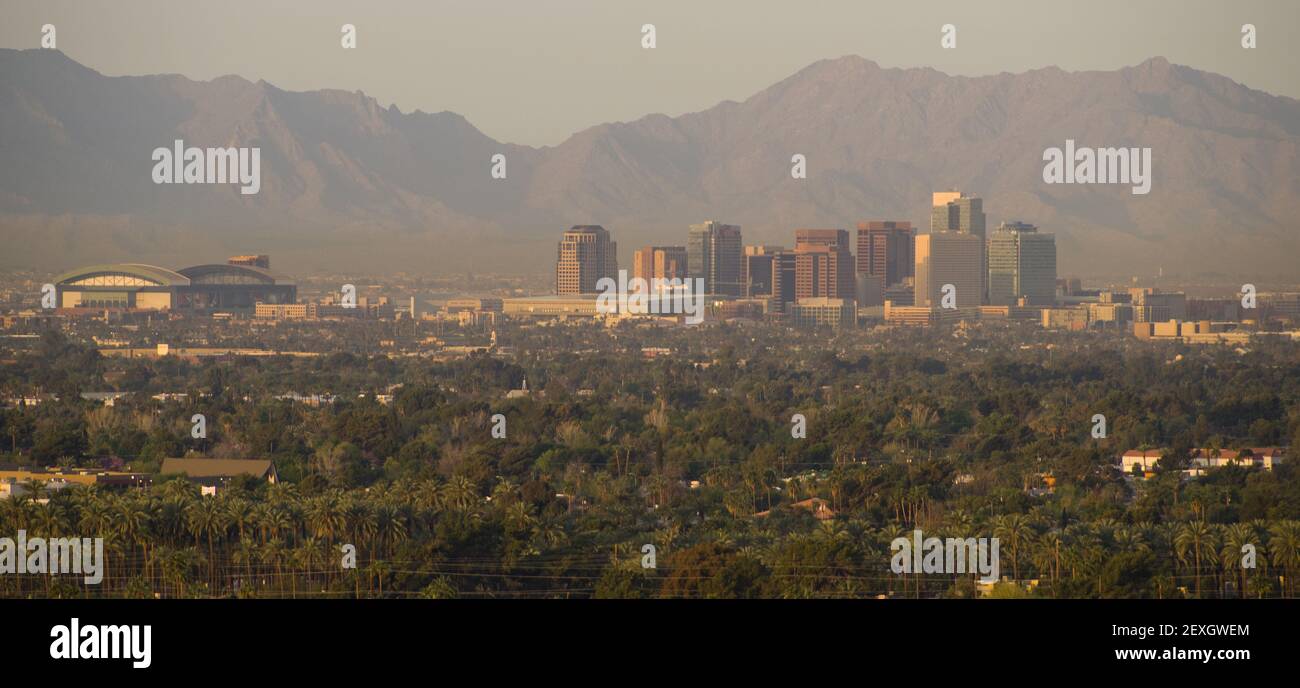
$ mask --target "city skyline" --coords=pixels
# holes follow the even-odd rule
[[[631,276],[644,279],[701,278],[705,293],[734,298],[768,297],[776,311],[811,299],[847,299],[861,306],[881,305],[892,300],[896,306],[939,307],[943,289],[954,286],[960,294],[955,307],[1036,305],[1053,306],[1056,302],[1058,274],[1055,234],[1039,232],[1037,226],[1017,220],[1003,221],[990,235],[980,196],[960,191],[933,192],[930,229],[918,233],[909,221],[865,220],[857,223],[856,239],[845,229],[794,229],[792,250],[779,245],[745,244],[740,227],[711,220],[687,226],[687,245],[650,245],[634,249]],[[556,264],[556,274],[577,274],[572,251],[564,252],[571,235],[583,225],[566,232]],[[562,287],[557,277],[555,294],[574,295],[594,292],[594,286],[587,292]],[[613,233],[599,227],[609,245]],[[912,293],[911,299],[897,300],[904,290]]]
[[[34,107],[12,109],[6,127],[30,132],[31,145],[13,149],[21,174],[0,187],[0,210],[18,248],[0,259],[0,267],[56,267],[60,255],[118,259],[144,245],[149,263],[184,264],[200,259],[200,248],[232,254],[255,241],[297,272],[397,264],[406,269],[524,270],[552,239],[550,226],[578,217],[620,228],[627,262],[633,247],[648,244],[665,231],[713,214],[745,228],[750,243],[783,242],[790,225],[853,227],[868,212],[923,228],[932,222],[917,205],[940,188],[979,188],[995,218],[1033,217],[1056,234],[1063,272],[1110,278],[1211,271],[1259,281],[1294,278],[1295,263],[1267,246],[1292,240],[1287,145],[1254,145],[1285,129],[1292,102],[1255,92],[1216,76],[1154,59],[1119,72],[1016,74],[960,80],[927,70],[886,69],[857,57],[817,62],[744,101],[673,119],[677,142],[650,117],[594,130],[549,150],[493,142],[455,113],[404,113],[360,94],[293,93],[239,79],[196,83],[169,76],[117,79],[96,73],[53,50],[0,51],[12,88]],[[266,148],[258,194],[233,198],[218,186],[159,188],[150,179],[151,164],[129,174],[142,155],[180,140],[200,145],[231,141],[235,130]],[[1127,188],[1050,185],[1043,180],[1043,152],[1076,139],[1084,151],[1156,134],[1162,126],[1149,195],[1130,195]],[[51,93],[47,83],[79,83],[69,90],[116,103],[92,130],[75,113],[95,106]],[[832,125],[883,94],[914,91],[923,98],[915,113],[896,97],[881,100],[879,112],[846,129]],[[137,111],[152,99],[180,98],[197,112],[229,114],[176,120],[173,109]],[[1171,120],[1153,105],[1171,99],[1205,102],[1189,116]],[[1211,148],[1248,161],[1242,166],[1220,166],[1204,158]],[[790,152],[805,154],[808,177],[790,179]],[[991,107],[947,108],[952,97],[988,103]],[[1250,168],[1282,171],[1252,181],[1241,174]],[[321,116],[337,120],[325,130],[310,123]],[[836,131],[833,146],[810,132]],[[128,82],[148,96],[121,93]],[[149,241],[162,231],[178,241]],[[83,158],[87,163],[63,169],[65,161]],[[1186,165],[1162,165],[1165,159],[1188,160]],[[1079,139],[1078,126],[1097,134]],[[1218,226],[1234,217],[1232,233]],[[806,112],[809,99],[824,106]],[[105,168],[124,172],[102,178]]]
[[[933,0],[927,3],[668,0],[656,3],[423,0],[228,0],[9,0],[0,15],[0,600],[17,600],[0,633],[20,677],[125,671],[153,683],[185,675],[252,627],[272,647],[267,668],[236,669],[267,680],[374,673],[375,658],[401,669],[488,654],[538,683],[557,659],[679,641],[682,627],[738,634],[811,628],[803,602],[878,610],[877,634],[782,633],[782,656],[855,657],[850,641],[932,682],[976,676],[1149,668],[1287,675],[1287,603],[1300,595],[1300,140],[1300,0]],[[650,658],[634,672],[667,682],[718,661]],[[635,600],[661,600],[688,614],[625,614]],[[319,652],[323,631],[341,631],[350,649],[335,659]],[[741,673],[782,681],[753,657]],[[1037,635],[1045,611],[1069,622]],[[946,628],[951,642],[916,642]]]

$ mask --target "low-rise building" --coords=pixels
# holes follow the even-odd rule
[[[1089,322],[1089,309],[1084,307],[1076,308],[1046,308],[1042,309],[1041,317],[1042,327],[1046,329],[1064,329],[1077,331],[1086,329]]]
[[[856,306],[854,301],[850,299],[819,297],[811,297],[798,300],[789,307],[789,321],[797,327],[811,327],[828,326],[837,328],[854,326],[856,322]]]
[[[597,306],[597,294],[561,295],[546,295],[503,299],[503,314],[512,317],[539,317],[543,318],[566,317],[595,317],[600,315]]]
[[[891,301],[886,301],[883,312],[884,322],[889,325],[916,326],[927,327],[943,324],[953,324],[966,320],[976,320],[979,316],[978,307],[954,308],[935,308],[919,306],[897,306]]]
[[[1261,447],[1238,449],[1206,447],[1191,449],[1188,463],[1191,475],[1202,475],[1206,470],[1232,466],[1252,467],[1269,470],[1285,461],[1287,447]],[[1132,473],[1136,467],[1145,472],[1153,471],[1163,455],[1168,453],[1169,449],[1134,449],[1123,453],[1120,461],[1122,470],[1126,473]]]
[[[254,318],[259,319],[283,320],[302,319],[313,319],[318,317],[317,305],[313,303],[278,304],[262,303],[255,304],[254,313]]]
[[[1006,305],[1002,306],[978,306],[979,315],[981,320],[1002,320],[1025,321],[1035,321],[1040,319],[1042,308],[1038,307],[1021,305]]]
[[[160,469],[160,475],[183,475],[194,482],[210,485],[225,485],[230,479],[240,476],[250,476],[274,484],[278,482],[278,476],[273,462],[265,459],[224,459],[202,458],[165,458]]]
[[[1112,324],[1117,327],[1124,327],[1133,320],[1133,310],[1131,305],[1124,303],[1099,302],[1087,304],[1089,322],[1093,323]]]
[[[1152,470],[1156,467],[1162,456],[1168,450],[1162,449],[1133,449],[1125,452],[1121,457],[1121,467],[1124,473],[1132,473],[1135,467],[1140,467],[1144,472]]]
[[[457,313],[463,311],[478,311],[499,313],[503,311],[504,305],[503,299],[498,297],[481,297],[477,298],[461,298],[451,299],[446,302],[444,308],[447,313]]]
[[[62,467],[36,468],[21,468],[13,465],[0,467],[0,482],[20,485],[31,484],[39,484],[44,489],[60,489],[76,485],[84,486],[97,485],[111,487],[141,486],[149,484],[150,478],[147,474],[91,468]]]
[[[1276,465],[1285,461],[1286,447],[1257,447],[1259,448],[1233,449],[1197,448],[1192,450],[1190,464],[1195,467],[1204,469],[1225,467],[1231,465],[1262,468],[1269,471]]]

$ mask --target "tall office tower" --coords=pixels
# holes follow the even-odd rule
[[[982,205],[982,198],[968,195],[960,191],[934,192],[931,225],[931,231],[952,231],[978,235],[983,242],[986,238],[986,220]],[[981,265],[981,300],[987,300],[987,256],[982,254]]]
[[[599,225],[578,225],[565,232],[557,248],[556,281],[556,294],[569,295],[595,293],[597,281],[603,277],[617,278],[617,243],[610,240],[609,232]]]
[[[884,287],[897,284],[914,275],[914,258],[913,253],[914,231],[910,221],[867,221],[858,223],[856,269],[857,273],[880,278]]]
[[[982,207],[982,198],[968,195],[958,191],[933,193],[933,204],[931,224],[931,231],[953,231],[976,234],[984,239],[986,232],[986,219]]]
[[[779,246],[759,245],[745,246],[742,264],[742,281],[745,286],[745,295],[749,297],[764,296],[772,296],[773,277],[772,272],[775,254],[786,252],[784,248]]]
[[[1038,232],[1034,225],[1018,222],[1003,222],[990,236],[988,243],[988,302],[992,305],[1005,306],[1016,305],[1021,297],[1027,298],[1029,306],[1049,306],[1054,304],[1056,288],[1056,247],[1054,235]]]
[[[785,313],[788,305],[796,301],[797,254],[789,251],[784,251],[772,255],[772,279],[771,296],[773,300],[773,308],[776,312]]]
[[[774,254],[745,254],[744,259],[742,273],[745,284],[745,297],[772,296],[772,271]]]
[[[983,300],[981,273],[984,253],[984,241],[975,234],[950,231],[933,232],[916,236],[915,275],[915,306],[937,308],[942,306],[943,285],[952,284],[956,290],[956,304],[957,308],[976,307],[982,304]]]
[[[705,293],[740,297],[744,295],[744,284],[741,279],[742,249],[741,227],[734,225],[722,224],[714,221],[709,221],[690,226],[687,249],[688,257],[688,272],[691,279],[704,278]]]
[[[853,299],[856,292],[853,259],[849,243],[849,233],[844,229],[801,229],[796,231],[796,282],[795,293],[796,299],[819,297]]]
[[[687,265],[686,248],[682,246],[647,246],[638,249],[634,252],[633,263],[633,278],[642,278],[648,281],[655,278],[666,279],[683,279],[687,277]]]

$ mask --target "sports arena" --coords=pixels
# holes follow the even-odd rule
[[[271,270],[268,255],[232,257],[224,263],[203,264],[175,270],[145,264],[125,263],[87,266],[64,273],[54,280],[59,308],[71,309],[204,310],[253,308],[257,303],[286,304],[296,303],[297,287],[292,280]]]

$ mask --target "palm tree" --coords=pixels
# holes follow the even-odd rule
[[[383,598],[383,592],[384,580],[391,571],[391,567],[387,562],[376,560],[371,562],[367,569],[367,576],[377,582],[378,586],[378,596]]]
[[[1033,532],[1026,518],[1020,514],[1011,514],[995,519],[993,533],[1000,541],[1006,543],[1010,551],[1013,568],[1013,575],[1018,582],[1020,580],[1019,567],[1019,554],[1022,544],[1032,538]]]
[[[89,496],[81,511],[80,528],[85,532],[101,537],[110,533],[114,525],[114,517],[105,498],[99,492]]]
[[[1167,562],[1172,571],[1172,578],[1175,582],[1178,576],[1180,560],[1178,556],[1175,540],[1179,529],[1179,523],[1161,523],[1152,526],[1146,530],[1146,539],[1150,543],[1152,551],[1162,562]],[[1163,596],[1163,588],[1157,587],[1158,596]],[[1171,592],[1175,586],[1170,587]]]
[[[264,565],[273,566],[275,570],[275,580],[277,588],[281,591],[283,590],[283,566],[286,556],[283,540],[278,537],[274,537],[259,548],[259,559]]]
[[[906,448],[911,448],[914,444],[919,447],[923,444],[928,444],[933,438],[933,429],[939,421],[938,413],[926,404],[918,402],[910,402],[901,407],[895,416],[886,426],[886,431],[897,441],[901,441]]]
[[[444,493],[438,480],[434,479],[421,482],[415,489],[412,503],[421,508],[436,511],[442,507],[442,499]]]
[[[136,499],[132,498],[120,500],[116,505],[117,530],[125,542],[140,545],[141,562],[148,562],[148,544],[150,540],[150,529],[151,515],[146,506]]]
[[[226,505],[226,515],[228,523],[235,527],[238,532],[238,538],[241,542],[245,537],[246,532],[254,523],[256,515],[248,500],[237,498],[229,501]]]
[[[270,505],[262,523],[266,532],[263,537],[262,545],[274,539],[284,539],[294,528],[294,520],[291,516],[290,511],[291,507],[287,505]]]
[[[374,524],[374,533],[378,540],[378,548],[386,554],[390,553],[389,548],[392,543],[404,541],[408,533],[406,522],[399,510],[387,504],[382,504],[373,512]]]
[[[302,568],[306,582],[311,583],[313,571],[325,560],[324,543],[315,537],[307,537],[293,553],[294,563]],[[295,596],[296,594],[296,576],[294,576]]]
[[[352,543],[359,548],[371,549],[378,528],[377,515],[369,503],[361,501],[354,501],[345,505],[343,509],[346,529],[352,539]]]
[[[1063,539],[1063,532],[1057,529],[1053,529],[1043,533],[1033,541],[1033,561],[1037,569],[1041,572],[1050,572],[1053,583],[1054,596],[1057,593],[1057,584],[1059,584],[1062,559]]]
[[[270,527],[269,524],[273,507],[269,502],[262,501],[252,503],[250,509],[249,524],[249,528],[257,535],[259,544],[264,544],[267,539]]]
[[[162,539],[173,545],[178,544],[180,539],[187,529],[187,523],[186,512],[187,504],[180,500],[166,498],[157,504],[154,530]]]
[[[206,538],[208,546],[209,572],[209,578],[214,587],[216,583],[215,558],[215,540],[225,532],[226,524],[226,514],[225,510],[216,498],[205,498],[200,501],[191,505],[187,510],[187,517],[189,529],[195,540],[195,545],[199,544],[201,538]]]
[[[194,570],[199,564],[199,557],[194,549],[190,547],[165,549],[162,553],[162,568],[165,578],[176,586],[180,597],[187,597],[187,590]]]
[[[1196,580],[1196,596],[1201,597],[1201,585],[1203,554],[1207,551],[1214,551],[1213,531],[1204,521],[1193,521],[1184,524],[1178,529],[1174,542],[1180,559],[1186,562],[1189,552],[1194,558],[1194,565]]]
[[[465,511],[478,502],[478,496],[475,487],[469,479],[462,475],[456,475],[444,486],[443,502],[458,511]]]
[[[543,517],[537,521],[533,528],[532,537],[533,541],[539,541],[549,547],[554,547],[567,539],[567,535],[560,520],[554,517]]]
[[[310,525],[311,531],[318,537],[332,543],[336,535],[342,532],[344,524],[344,515],[336,495],[330,494],[314,498],[308,502],[306,509],[307,521]]]
[[[1127,553],[1136,552],[1150,552],[1150,547],[1146,542],[1141,527],[1129,527],[1121,526],[1113,531],[1113,540],[1116,546],[1122,551]]]
[[[257,545],[250,540],[241,539],[233,553],[233,559],[236,564],[243,564],[245,568],[246,582],[249,584],[255,584],[252,568],[254,561],[258,559],[258,552]]]
[[[1258,539],[1252,527],[1246,524],[1239,523],[1226,526],[1223,531],[1223,538],[1220,556],[1226,580],[1228,574],[1233,575],[1235,583],[1238,589],[1238,598],[1244,598],[1246,594],[1246,570],[1242,564],[1244,551],[1248,545],[1258,548]]]
[[[58,537],[63,529],[63,525],[67,520],[65,513],[65,509],[53,501],[45,504],[33,503],[31,506],[33,510],[32,527],[33,532],[47,538]]]
[[[1283,586],[1284,594],[1289,597],[1293,596],[1295,589],[1294,576],[1300,569],[1300,522],[1292,520],[1277,522],[1270,531],[1269,548],[1273,564],[1283,570]]]
[[[892,544],[895,540],[902,539],[910,541],[912,537],[912,532],[899,523],[889,523],[876,532],[874,541],[885,545],[891,553],[890,560],[892,573]],[[902,593],[905,598],[907,594],[907,578],[905,573],[900,573],[902,586]],[[913,571],[913,580],[919,596],[919,571]],[[892,577],[886,587],[888,592],[893,593]]]
[[[528,532],[534,523],[535,519],[532,513],[533,509],[531,505],[522,501],[517,501],[511,504],[504,515],[504,522],[511,529],[517,532]]]

